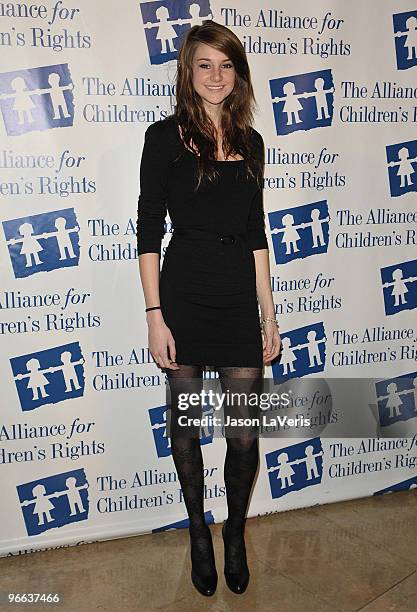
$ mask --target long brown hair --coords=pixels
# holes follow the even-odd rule
[[[205,20],[203,24],[191,27],[184,36],[178,56],[176,86],[176,108],[173,115],[180,126],[182,139],[187,148],[192,149],[191,142],[198,151],[198,163],[197,190],[205,176],[212,183],[219,176],[214,161],[217,157],[217,144],[214,125],[205,110],[203,101],[193,87],[193,59],[197,46],[201,43],[209,45],[225,54],[233,63],[235,70],[235,85],[233,90],[224,101],[220,127],[223,135],[223,149],[226,159],[231,155],[242,155],[244,162],[246,177],[252,176],[260,183],[263,175],[264,153],[258,139],[254,138],[252,131],[253,113],[256,103],[250,76],[250,71],[243,45],[235,34],[228,28],[211,20]]]

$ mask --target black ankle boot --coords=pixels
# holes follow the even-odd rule
[[[243,533],[231,534],[227,534],[226,520],[222,527],[222,535],[224,542],[225,549],[224,553],[224,572],[226,583],[230,590],[237,594],[244,593],[248,585],[250,576],[247,564],[246,551]]]
[[[217,587],[218,577],[215,565],[215,559],[211,533],[209,528],[205,525],[206,529],[197,530],[190,528],[191,554],[192,569],[191,574],[191,580],[196,589],[204,596],[212,596],[215,592]]]

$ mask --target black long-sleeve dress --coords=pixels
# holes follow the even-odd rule
[[[197,156],[186,148],[181,139],[177,120],[172,116],[156,122],[147,128],[141,161],[137,224],[138,254],[161,251],[161,241],[165,232],[165,218],[168,211],[173,227],[173,233],[165,253],[160,278],[160,303],[163,317],[175,339],[177,364],[194,365],[263,367],[262,339],[256,291],[256,277],[253,250],[269,248],[265,232],[262,190],[254,180],[243,175],[244,160],[215,162],[220,172],[220,180],[213,184],[205,184],[193,193],[196,182]],[[263,155],[263,139],[254,128],[252,134],[254,150]]]

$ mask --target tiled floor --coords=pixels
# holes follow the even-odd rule
[[[61,592],[65,602],[58,607],[19,607],[27,610],[58,609],[66,612],[160,610],[172,612],[181,610],[244,611],[316,612],[358,611],[373,612],[417,610],[417,491],[399,493],[280,513],[247,521],[246,536],[251,582],[244,596],[235,595],[228,590],[223,580],[223,548],[220,525],[212,526],[220,585],[212,599],[201,596],[190,583],[189,537],[187,529],[152,535],[146,535],[0,559],[0,591]],[[16,610],[17,606],[3,606],[2,610]]]

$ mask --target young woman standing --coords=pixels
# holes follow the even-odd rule
[[[171,390],[170,434],[172,453],[189,518],[193,585],[204,595],[212,595],[216,591],[217,577],[211,533],[205,521],[203,464],[198,428],[185,428],[179,425],[178,393],[201,391],[204,366],[214,366],[218,371],[223,392],[254,393],[260,390],[264,365],[279,355],[281,344],[270,284],[269,252],[265,230],[262,191],[264,146],[262,137],[252,126],[255,101],[246,54],[240,41],[231,30],[212,21],[205,21],[202,25],[192,27],[184,37],[177,61],[176,109],[174,114],[147,127],[141,162],[137,230],[140,273],[147,313],[149,348],[157,364],[165,370]],[[226,438],[227,448],[224,470],[228,517],[222,528],[225,550],[225,578],[230,590],[243,594],[249,581],[244,535],[246,511],[259,460],[258,440],[251,427],[243,426]],[[174,229],[160,272],[159,258],[167,210]],[[256,409],[248,404],[239,406],[239,415],[249,417],[256,416]],[[189,409],[190,416],[201,414],[201,407]]]

